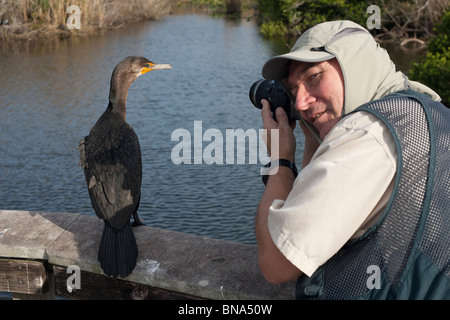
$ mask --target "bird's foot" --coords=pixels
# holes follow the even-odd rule
[[[131,223],[131,226],[134,227],[142,226],[146,226],[146,224],[144,224],[140,219],[139,221],[135,221]]]
[[[134,222],[131,223],[131,226],[134,227],[142,226],[146,226],[147,225],[143,223],[137,214],[138,213],[135,213],[133,214]]]

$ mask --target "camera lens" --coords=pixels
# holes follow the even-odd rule
[[[264,99],[268,100],[273,117],[276,121],[275,113],[275,109],[279,107],[283,108],[290,121],[294,121],[300,119],[300,115],[295,109],[291,111],[293,108],[293,103],[288,93],[281,82],[276,80],[266,80],[262,79],[255,82],[251,87],[249,93],[249,97],[254,106],[262,110],[261,100]]]
[[[251,87],[249,93],[249,97],[254,106],[260,109],[262,109],[261,99],[262,99],[261,93],[259,89],[258,91],[260,84],[267,80],[262,79],[255,82]]]

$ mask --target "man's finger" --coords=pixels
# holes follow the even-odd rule
[[[279,125],[289,125],[289,121],[286,113],[282,107],[279,107],[275,109],[276,114],[276,118]]]
[[[262,118],[263,122],[264,128],[272,128],[276,126],[276,122],[273,120],[272,115],[270,109],[270,105],[268,101],[264,99],[262,99],[261,102],[263,107],[261,113]]]

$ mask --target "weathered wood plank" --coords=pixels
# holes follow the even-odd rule
[[[166,290],[124,280],[111,278],[106,276],[83,271],[80,272],[80,288],[74,290],[74,277],[75,273],[71,272],[67,273],[67,267],[59,266],[53,266],[57,296],[68,298],[72,300],[84,300],[88,299],[97,300],[181,300],[197,300],[201,298],[181,293]],[[68,283],[72,287],[68,288]]]
[[[55,298],[55,289],[53,273],[48,271],[48,266],[47,269],[47,276],[46,285],[44,285],[44,288],[48,288],[48,290],[44,290],[44,292],[39,294],[16,293],[13,293],[13,300],[54,300]]]
[[[42,294],[48,291],[47,274],[46,269],[43,263],[38,261],[34,261],[13,259],[0,259],[0,291],[29,294]]]

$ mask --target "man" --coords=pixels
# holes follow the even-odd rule
[[[264,193],[258,206],[255,224],[260,268],[269,282],[280,283],[297,279],[296,298],[331,299],[435,299],[450,298],[450,267],[449,263],[450,229],[450,110],[439,102],[439,96],[426,86],[410,80],[395,68],[386,51],[379,46],[365,29],[351,21],[334,21],[320,24],[304,32],[289,53],[272,58],[263,66],[263,76],[267,79],[280,79],[295,98],[295,106],[303,120],[299,122],[305,136],[302,169],[296,178],[294,124],[290,124],[282,108],[276,108],[276,121],[271,117],[269,103],[263,99],[262,117],[265,129],[279,129],[279,159],[276,173],[269,176]]]

